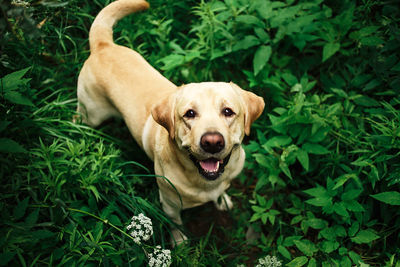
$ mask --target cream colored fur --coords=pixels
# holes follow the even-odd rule
[[[114,116],[121,116],[135,139],[153,161],[159,189],[161,203],[165,212],[178,225],[182,223],[180,215],[181,210],[213,201],[219,210],[232,209],[233,203],[225,191],[229,186],[232,179],[238,175],[244,166],[245,154],[240,144],[245,134],[249,135],[251,123],[260,116],[264,107],[263,99],[250,92],[243,90],[233,83],[211,82],[189,84],[178,87],[159,73],[138,53],[128,48],[114,44],[112,36],[112,27],[120,18],[134,12],[148,8],[148,3],[140,0],[120,0],[111,3],[99,13],[92,25],[89,36],[91,54],[84,64],[78,79],[78,111],[84,123],[95,127],[108,118]],[[212,156],[221,160],[231,155],[223,173],[216,179],[211,181],[204,178],[190,158],[188,150],[199,161]],[[204,151],[200,145],[202,135],[209,132],[218,132],[223,136],[225,145],[222,151],[212,155]],[[172,233],[176,242],[180,244],[186,237],[176,228]],[[190,109],[196,110],[197,117],[187,119],[184,114]],[[233,116],[225,116],[221,110],[228,108],[235,112]]]

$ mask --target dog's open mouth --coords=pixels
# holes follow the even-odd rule
[[[224,172],[224,168],[227,164],[229,161],[231,154],[231,153],[226,157],[224,159],[210,158],[202,160],[198,160],[195,156],[190,153],[190,157],[198,169],[200,174],[206,179],[211,181],[215,180]]]

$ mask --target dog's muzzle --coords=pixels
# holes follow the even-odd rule
[[[199,173],[206,179],[210,181],[216,180],[224,171],[225,166],[228,164],[232,151],[228,154],[228,156],[223,159],[218,159],[213,157],[205,159],[206,160],[198,160],[193,154],[189,152],[189,156],[190,158],[198,169]]]

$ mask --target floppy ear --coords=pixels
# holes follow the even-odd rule
[[[239,91],[244,103],[245,114],[244,121],[244,126],[245,134],[248,135],[250,134],[250,129],[251,125],[262,113],[264,109],[265,105],[265,103],[262,97],[260,97],[253,93],[242,89],[238,86],[232,82],[230,83],[232,87]]]
[[[153,106],[151,110],[151,114],[154,120],[159,124],[165,128],[168,132],[171,139],[175,138],[174,120],[175,122],[174,115],[174,105],[171,100],[171,96],[166,96],[168,97],[163,98],[160,102]]]

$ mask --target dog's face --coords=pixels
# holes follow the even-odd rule
[[[263,99],[250,92],[243,90],[233,83],[224,83],[208,82],[206,83],[198,83],[185,85],[179,88],[176,93],[163,100],[153,108],[152,113],[154,119],[168,130],[170,136],[176,143],[181,150],[187,151],[190,158],[198,169],[201,175],[208,180],[215,180],[224,172],[224,168],[228,162],[233,149],[240,144],[245,134],[249,135],[251,123],[260,116],[264,108],[264,103]]]

